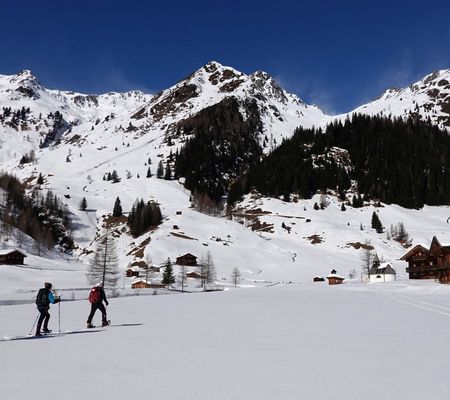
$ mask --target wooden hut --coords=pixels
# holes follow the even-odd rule
[[[201,275],[199,273],[195,272],[190,272],[185,275],[189,278],[200,279],[201,277]]]
[[[138,279],[134,281],[133,281],[131,285],[132,289],[137,289],[156,288],[165,288],[165,285],[159,282],[146,282],[146,281],[142,279]]]
[[[127,269],[125,273],[127,277],[139,277],[140,275],[140,269],[136,267],[131,267]]]
[[[197,264],[197,257],[191,254],[191,253],[187,253],[177,258],[176,259],[176,264],[179,265],[192,266],[196,266]]]
[[[17,265],[23,265],[24,263],[24,258],[27,257],[25,254],[17,250],[12,250],[14,251],[1,251],[0,254],[0,264]]]
[[[342,284],[345,278],[342,277],[338,275],[336,270],[333,269],[329,275],[325,278],[328,280],[328,284],[331,285],[335,285]]]

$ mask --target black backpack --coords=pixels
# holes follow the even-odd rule
[[[47,289],[43,288],[41,288],[38,293],[36,297],[36,304],[38,308],[41,307],[47,307],[49,306],[49,302]]]

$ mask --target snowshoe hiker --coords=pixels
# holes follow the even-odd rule
[[[105,306],[103,304],[104,301],[107,307],[109,303],[106,297],[105,291],[104,291],[101,282],[91,289],[89,297],[89,300],[91,304],[91,311],[88,317],[87,322],[87,328],[93,328],[92,320],[97,309],[101,310],[102,316],[102,326],[106,326],[109,325],[109,321],[107,319],[107,315]]]
[[[53,286],[50,282],[46,282],[43,288],[40,289],[36,297],[36,302],[37,308],[40,314],[37,325],[35,336],[42,336],[41,327],[43,322],[43,326],[42,333],[49,333],[52,331],[48,329],[48,324],[50,317],[49,311],[50,307],[50,303],[55,304],[60,302],[60,297],[54,296],[51,290]]]

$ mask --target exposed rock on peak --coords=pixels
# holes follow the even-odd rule
[[[264,93],[268,96],[276,99],[285,105],[289,101],[285,93],[285,92],[273,78],[267,73],[263,71],[257,71],[249,76],[252,81],[253,86],[256,91],[260,91]]]

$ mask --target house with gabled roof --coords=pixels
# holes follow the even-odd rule
[[[0,264],[19,265],[23,265],[24,263],[24,258],[27,257],[25,254],[18,250],[3,250],[5,251],[0,251]]]
[[[409,279],[436,279],[443,283],[450,283],[450,244],[441,244],[435,235],[432,240],[429,248],[420,244],[415,246],[399,259],[408,262],[408,266],[405,271],[409,274]]]
[[[331,285],[335,285],[342,284],[345,279],[345,278],[337,274],[337,271],[333,269],[329,275],[325,278],[328,280],[328,284]]]
[[[183,255],[176,258],[176,264],[179,265],[192,266],[196,266],[197,264],[197,258],[196,256],[191,254],[192,253],[187,253]]]

